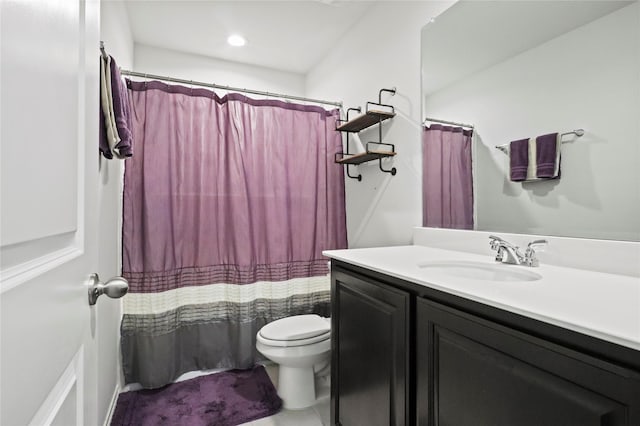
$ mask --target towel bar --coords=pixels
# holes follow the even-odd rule
[[[567,135],[573,134],[577,136],[578,137],[582,137],[585,133],[584,129],[575,129],[575,130],[562,133],[560,135],[561,138]],[[499,150],[508,155],[509,153],[509,144],[503,144],[501,145],[496,145],[495,148]],[[562,141],[562,143],[569,142],[567,141]]]

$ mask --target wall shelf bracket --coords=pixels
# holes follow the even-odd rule
[[[343,159],[351,156],[352,154],[349,153],[349,133],[347,133],[346,148],[346,152],[336,153],[334,161],[337,163],[341,162],[338,158],[339,155]],[[338,129],[338,123],[343,122],[349,122],[349,112],[354,111],[361,112],[361,107],[353,107],[347,109],[346,120],[342,120],[340,119],[336,120],[336,125]],[[361,181],[363,176],[360,174],[353,176],[350,174],[349,163],[345,163],[346,165],[346,173],[347,177]]]

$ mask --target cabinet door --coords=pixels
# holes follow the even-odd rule
[[[563,426],[612,425],[640,425],[640,379],[637,373],[453,309],[422,299],[417,299],[417,416],[419,425],[492,426],[559,425]]]
[[[334,425],[349,426],[374,426],[407,425],[408,405],[409,331],[408,327],[409,305],[409,294],[382,284],[366,281],[334,270],[332,282],[332,346],[332,417]]]

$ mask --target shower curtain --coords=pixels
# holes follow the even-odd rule
[[[290,315],[312,313],[328,316],[330,296],[327,262],[321,250],[347,248],[343,170],[333,162],[334,153],[341,150],[341,136],[334,130],[338,111],[274,100],[256,100],[234,93],[221,98],[211,91],[156,82],[127,82],[132,101],[133,133],[136,155],[126,163],[123,203],[123,275],[129,280],[130,292],[125,298],[121,334],[122,363],[126,383],[138,382],[148,389],[165,385],[186,371],[216,368],[248,368],[256,362],[255,335],[265,323]]]
[[[434,124],[424,128],[422,153],[423,157],[423,226],[430,227],[465,229],[473,229],[473,202],[471,150],[472,130],[467,130],[460,127],[453,127]]]

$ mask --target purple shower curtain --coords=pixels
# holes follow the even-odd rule
[[[473,229],[473,202],[471,150],[472,131],[461,128],[434,124],[429,127],[425,127],[423,133],[423,226],[430,227],[465,229]]]
[[[138,382],[147,387],[162,386],[186,371],[211,368],[247,368],[256,361],[255,334],[263,324],[285,316],[306,313],[329,314],[329,286],[327,263],[321,250],[347,248],[346,235],[343,170],[333,163],[334,153],[341,150],[341,135],[334,130],[338,111],[272,100],[256,100],[234,93],[221,98],[211,91],[156,82],[128,82],[132,105],[135,156],[126,163],[123,222],[123,274],[130,282],[130,293],[125,297],[122,330],[123,367],[126,382]]]

